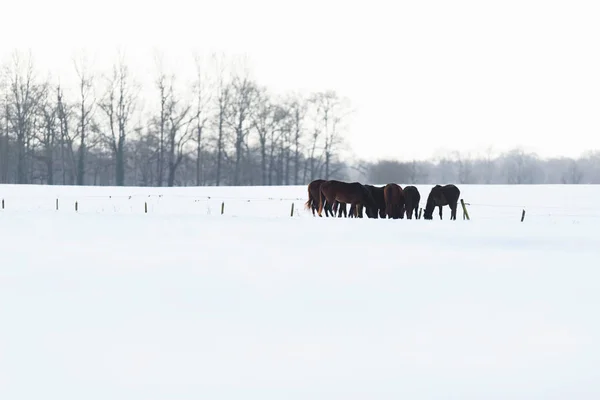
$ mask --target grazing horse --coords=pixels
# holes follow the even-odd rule
[[[426,207],[424,211],[424,219],[429,220],[433,219],[433,212],[435,207],[439,207],[439,215],[442,220],[442,206],[448,205],[451,210],[451,220],[456,220],[457,205],[460,194],[460,190],[453,184],[449,184],[444,186],[439,185],[435,185],[431,190],[427,200]]]
[[[327,181],[322,179],[318,179],[313,181],[308,184],[308,200],[305,204],[305,209],[311,209],[314,217],[317,210],[318,211],[320,191],[320,186]],[[335,207],[337,212],[337,204],[331,204],[327,203],[324,207],[325,207],[326,216],[335,216],[334,212],[333,207]],[[344,206],[344,212],[345,210],[345,204]],[[321,216],[321,214],[318,215]]]
[[[420,194],[418,190],[415,186],[406,186],[403,191],[405,200],[406,217],[410,220],[414,211],[415,215],[415,219],[418,219],[418,214],[420,198]]]
[[[321,184],[320,191],[318,215],[321,215],[325,203],[333,204],[336,201],[343,203],[350,203],[350,212],[355,214],[355,216],[359,216],[363,213],[358,213],[358,209],[363,206],[370,207],[374,207],[375,201],[369,191],[361,184],[357,182],[350,183],[334,180],[330,180]]]
[[[371,193],[376,203],[376,207],[372,209],[367,209],[366,212],[368,217],[377,219],[378,217],[382,218],[386,218],[386,207],[384,191],[384,187],[378,187],[370,185],[364,185]]]
[[[403,192],[402,188],[398,185],[393,183],[389,183],[384,188],[384,195],[386,207],[385,211],[388,218],[397,219],[403,219],[405,201]]]
[[[305,204],[305,208],[312,210],[313,216],[315,216],[315,213],[318,209],[318,201],[320,189],[321,184],[326,181],[322,179],[317,179],[309,183],[307,188],[308,190],[308,200]],[[327,209],[326,212],[327,215]]]

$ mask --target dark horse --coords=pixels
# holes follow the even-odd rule
[[[456,220],[457,205],[460,195],[460,191],[454,184],[449,184],[444,186],[439,185],[435,185],[431,190],[427,200],[426,207],[424,211],[424,219],[429,220],[433,219],[433,212],[435,207],[439,207],[439,215],[442,220],[442,206],[448,205],[451,210],[451,220]]]
[[[384,195],[386,207],[385,211],[388,218],[397,219],[403,219],[404,209],[405,203],[404,196],[402,188],[398,185],[393,183],[389,183],[384,188]]]
[[[319,204],[320,188],[322,184],[327,181],[322,179],[318,179],[313,181],[308,184],[308,200],[305,204],[305,209],[311,209],[314,217],[318,209]],[[335,216],[334,211],[331,207],[335,205],[332,204],[327,203],[324,207],[325,208],[326,216]],[[344,206],[344,212],[345,210],[345,204]]]
[[[370,185],[364,185],[371,193],[376,203],[376,207],[366,210],[367,216],[370,218],[386,218],[386,207],[384,191],[384,187],[378,187]]]
[[[312,210],[314,216],[316,211],[319,209],[319,194],[321,191],[321,185],[326,179],[316,179],[308,184],[308,202],[304,203],[304,207],[308,210]],[[325,208],[325,215],[328,216],[330,212],[333,216],[333,211],[331,210],[331,206],[328,204]]]
[[[415,219],[418,219],[418,214],[420,199],[420,194],[418,190],[415,186],[406,186],[403,190],[405,201],[406,216],[408,220],[412,219],[413,210],[414,211]]]
[[[373,208],[376,202],[369,191],[361,184],[357,182],[350,183],[334,180],[330,180],[321,184],[320,190],[318,215],[321,216],[325,203],[332,204],[337,201],[341,203],[350,203],[350,211],[358,215],[358,208],[364,206]]]

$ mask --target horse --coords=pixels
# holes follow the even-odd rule
[[[350,208],[351,214],[355,212],[355,216],[360,216],[363,214],[358,212],[358,206],[374,207],[375,201],[370,193],[363,185],[358,182],[348,183],[335,180],[331,180],[321,183],[320,190],[318,215],[321,215],[325,204],[328,203],[332,204],[336,201],[343,203],[350,203]]]
[[[448,205],[451,210],[451,220],[456,220],[457,203],[460,196],[460,191],[454,184],[450,184],[443,186],[439,185],[435,185],[431,190],[427,200],[426,207],[424,211],[424,219],[428,220],[432,220],[435,207],[439,207],[439,215],[442,220],[442,206]]]
[[[384,191],[384,187],[378,187],[371,185],[364,185],[371,193],[376,202],[376,206],[372,209],[367,209],[366,212],[368,217],[377,219],[379,217],[384,219],[386,216],[386,207]]]
[[[408,220],[412,219],[413,210],[415,215],[415,219],[418,219],[418,214],[420,198],[420,194],[418,190],[415,186],[406,186],[403,190],[405,201],[405,206],[406,216]]]
[[[308,200],[305,204],[305,209],[311,209],[314,217],[317,210],[318,211],[319,200],[320,192],[320,186],[327,181],[322,179],[314,180],[308,184]],[[337,204],[331,204],[327,203],[325,206],[325,210],[327,218],[331,213],[331,216],[335,216],[334,209],[333,211],[332,206],[337,206]],[[318,215],[321,217],[321,214]],[[345,205],[344,210],[345,212]]]
[[[405,201],[403,192],[402,188],[398,185],[394,183],[389,183],[384,188],[384,195],[386,207],[385,211],[388,218],[397,219],[403,219]]]

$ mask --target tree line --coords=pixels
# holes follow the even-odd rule
[[[0,78],[0,183],[34,184],[144,186],[267,185],[304,185],[317,178],[365,181],[375,183],[435,184],[440,183],[478,184],[600,183],[600,152],[591,152],[577,159],[564,158],[544,159],[518,149],[497,155],[491,152],[475,157],[467,157],[457,152],[429,161],[382,160],[370,163],[357,160],[342,162],[340,155],[345,146],[344,137],[351,109],[349,100],[330,89],[306,95],[295,92],[276,96],[254,79],[243,62],[220,55],[213,55],[207,60],[189,57],[195,73],[192,79],[184,80],[166,71],[159,56],[155,61],[152,86],[142,88],[121,54],[107,71],[98,71],[83,58],[73,60],[71,76],[76,84],[66,88],[61,83],[61,77],[46,77],[35,67],[32,55],[16,51],[3,63]]]
[[[42,73],[36,69],[31,55],[16,52],[4,62],[0,83],[0,183],[34,184],[143,186],[232,185],[280,185],[303,184],[319,177],[335,178],[341,174],[344,167],[339,160],[346,120],[350,110],[349,100],[330,89],[304,96],[298,92],[275,96],[252,77],[246,64],[214,54],[208,61],[190,57],[196,69],[195,79],[183,81],[164,70],[160,57],[156,58],[153,87],[141,87],[121,54],[109,71],[95,71],[84,58],[74,60],[72,72],[77,79],[76,87],[64,88],[59,77],[42,79]]]
[[[474,156],[468,156],[455,152],[439,157],[435,160],[405,162],[393,160],[382,160],[372,163],[363,164],[360,173],[365,180],[378,183],[399,182],[410,184],[440,184],[447,183],[470,184],[600,184],[600,151],[590,151],[578,158],[561,157],[557,158],[542,158],[534,153],[515,147],[515,149],[495,155],[490,150],[485,154]]]

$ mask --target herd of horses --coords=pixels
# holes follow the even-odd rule
[[[378,218],[403,219],[405,213],[407,219],[419,219],[421,215],[419,211],[420,194],[416,186],[407,186],[403,188],[398,184],[390,183],[380,187],[356,182],[346,182],[335,180],[316,179],[308,184],[308,200],[305,204],[306,208],[312,210],[313,216],[317,213],[320,218],[324,210],[326,216],[349,217],[363,218],[363,212],[369,218]],[[453,183],[444,186],[436,185],[430,190],[422,217],[427,220],[432,220],[435,207],[439,207],[439,215],[442,220],[442,206],[449,206],[451,213],[450,220],[456,220],[457,207],[460,194],[460,190]],[[350,208],[348,213],[347,207],[348,203]]]

